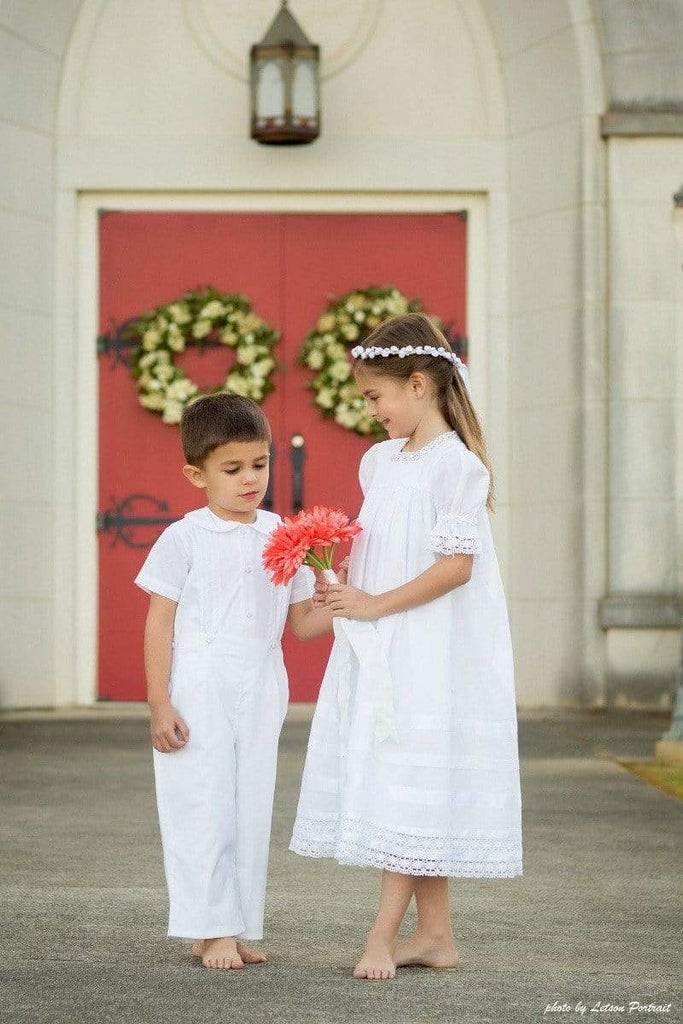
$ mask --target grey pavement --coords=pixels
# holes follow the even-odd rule
[[[287,853],[308,729],[306,718],[294,712],[283,730],[271,854],[265,945],[270,964],[237,972],[208,971],[188,960],[186,945],[165,939],[166,903],[146,721],[136,716],[107,716],[61,719],[50,717],[0,720],[0,775],[4,791],[1,824],[2,957],[0,1018],[13,1024],[129,1022],[287,1022],[424,1024],[595,1019],[597,1015],[683,1022],[681,951],[681,852],[683,848],[683,802],[641,781],[618,765],[615,757],[650,758],[669,718],[664,714],[560,712],[519,715],[524,835],[524,875],[517,879],[452,881],[452,910],[461,965],[455,972],[403,969],[392,983],[356,982],[349,974],[375,910],[380,873]],[[671,1007],[665,1012],[628,1011],[631,1003]]]

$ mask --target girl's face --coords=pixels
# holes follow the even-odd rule
[[[414,374],[408,381],[402,381],[395,378],[374,374],[364,368],[357,376],[356,380],[358,388],[365,399],[369,416],[378,420],[385,428],[391,438],[407,437],[412,434],[419,420],[419,401],[425,390],[425,379],[423,374]]]
[[[262,500],[268,485],[269,471],[269,445],[267,441],[251,441],[247,442],[232,442],[221,445],[211,451],[201,468],[193,466],[185,466],[183,472],[193,485],[206,489],[209,506],[218,514],[227,513],[247,522],[252,521],[254,511]]]

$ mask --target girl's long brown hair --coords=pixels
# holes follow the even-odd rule
[[[374,374],[407,381],[414,372],[424,373],[434,384],[442,415],[470,450],[477,455],[490,474],[490,486],[486,504],[489,511],[494,511],[494,494],[493,475],[482,428],[466,387],[457,368],[447,359],[428,355],[410,354],[401,359],[397,354],[365,361],[360,356],[354,360],[354,376],[366,369]],[[387,348],[393,346],[441,346],[452,352],[451,345],[425,313],[410,313],[390,318],[379,324],[362,343],[364,348],[372,346]]]

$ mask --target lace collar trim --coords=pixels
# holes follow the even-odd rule
[[[392,457],[393,460],[408,461],[418,459],[431,450],[442,445],[446,439],[451,437],[457,433],[455,430],[449,430],[437,436],[425,445],[418,449],[405,451],[401,448],[396,451]],[[406,443],[408,439],[398,439]]]

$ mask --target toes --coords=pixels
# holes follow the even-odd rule
[[[353,976],[357,979],[372,980],[388,980],[395,977],[395,968],[383,968],[364,965],[362,963],[357,965],[353,972]]]
[[[244,968],[244,961],[238,956],[226,957],[207,957],[202,959],[202,962],[205,967],[215,969],[229,969],[238,970]]]
[[[389,980],[395,978],[395,968],[383,968],[358,965],[353,973],[355,978],[375,981],[376,980]]]
[[[246,949],[240,949],[238,946],[238,954],[242,959],[245,964],[255,964],[267,962],[267,956],[259,951]]]

